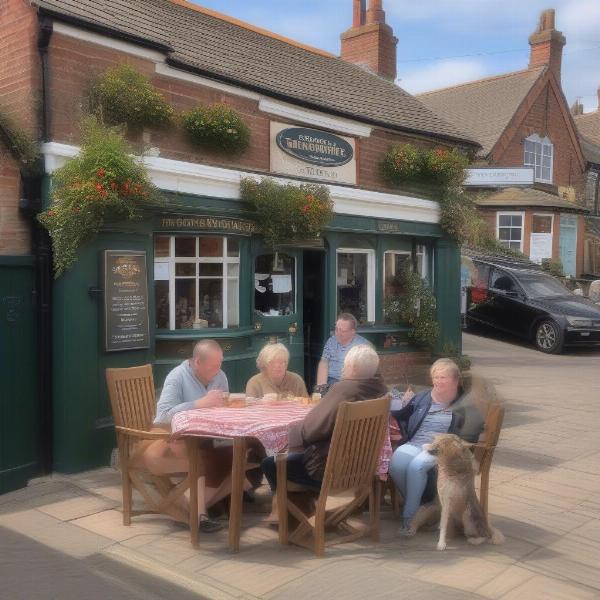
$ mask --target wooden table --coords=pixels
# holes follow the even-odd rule
[[[198,506],[198,491],[197,484],[201,468],[199,454],[199,448],[202,440],[208,438],[233,440],[232,487],[230,506],[229,533],[229,547],[231,551],[239,552],[240,540],[244,478],[245,474],[247,449],[249,440],[258,440],[264,447],[267,455],[274,455],[287,447],[289,426],[303,420],[312,407],[291,402],[266,405],[257,405],[244,408],[234,408],[220,407],[196,409],[179,413],[174,416],[172,422],[173,437],[185,439],[189,458],[190,508],[190,525],[192,545],[197,546],[199,539]]]

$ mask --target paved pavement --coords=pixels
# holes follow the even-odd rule
[[[149,598],[222,598],[309,599],[393,598],[461,600],[482,599],[575,600],[600,599],[600,443],[597,429],[600,421],[600,350],[572,351],[562,356],[546,356],[522,344],[465,334],[465,352],[473,358],[473,372],[491,378],[507,402],[507,413],[492,471],[490,506],[493,522],[508,537],[505,545],[473,547],[455,538],[446,552],[435,551],[436,533],[421,533],[409,540],[395,537],[397,524],[389,510],[383,512],[381,545],[366,540],[327,549],[325,558],[317,559],[301,548],[279,548],[275,532],[260,522],[269,505],[266,492],[246,508],[241,553],[232,556],[226,549],[226,531],[202,537],[200,550],[191,548],[186,530],[159,516],[136,517],[131,527],[121,526],[119,473],[108,468],[72,476],[55,476],[34,481],[28,488],[0,497],[0,599]]]

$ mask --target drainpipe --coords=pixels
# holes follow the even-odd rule
[[[36,266],[34,300],[34,308],[36,316],[37,364],[38,369],[36,390],[38,411],[38,459],[41,472],[45,474],[52,472],[53,460],[52,454],[53,444],[52,363],[52,283],[53,279],[51,242],[48,233],[37,221],[37,215],[42,209],[44,166],[42,157],[30,173],[22,173],[22,196],[20,207],[22,214],[30,219],[32,234],[32,250]],[[40,18],[40,27],[38,39],[38,50],[41,61],[41,76],[42,98],[39,120],[40,137],[43,142],[49,141],[48,80],[48,47],[52,31],[52,24],[46,18]]]

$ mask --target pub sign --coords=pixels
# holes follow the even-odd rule
[[[355,139],[312,128],[294,126],[271,121],[271,168],[272,172],[325,181],[333,184],[337,183],[356,184],[356,160]]]

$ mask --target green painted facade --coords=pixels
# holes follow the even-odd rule
[[[153,239],[158,232],[196,235],[209,232],[197,230],[160,230],[161,216],[202,215],[248,219],[252,217],[248,207],[237,201],[165,193],[165,204],[158,213],[150,214],[143,220],[108,228],[82,248],[78,262],[54,283],[54,466],[57,471],[72,472],[107,464],[115,441],[105,380],[105,368],[153,363],[156,387],[161,385],[168,371],[190,355],[194,342],[203,337],[216,338],[225,350],[224,368],[232,391],[243,391],[247,379],[256,372],[255,359],[258,351],[267,341],[277,338],[289,347],[291,355],[290,369],[302,374],[311,352],[313,363],[334,325],[336,314],[336,248],[373,248],[376,257],[375,324],[358,330],[383,352],[415,351],[407,342],[393,349],[383,349],[384,338],[392,332],[399,340],[406,340],[406,329],[382,325],[383,311],[383,255],[386,250],[411,250],[414,243],[425,244],[430,250],[430,272],[434,273],[434,283],[442,332],[440,347],[448,343],[460,349],[459,285],[460,259],[458,247],[445,238],[437,225],[337,215],[324,235],[325,247],[320,251],[312,251],[305,276],[306,251],[302,247],[281,249],[296,259],[296,312],[292,315],[272,317],[254,316],[254,258],[267,251],[258,235],[240,235],[240,323],[239,328],[167,331],[154,329]],[[104,249],[141,250],[147,252],[151,340],[150,349],[105,353],[102,343],[102,296],[89,291],[101,287],[101,254]],[[303,302],[304,294],[312,294],[321,304],[320,317],[311,330],[311,349],[305,350]],[[211,234],[232,236],[237,233],[210,231]],[[313,273],[315,263],[321,263],[322,269]],[[311,282],[309,291],[303,288],[305,280]]]

